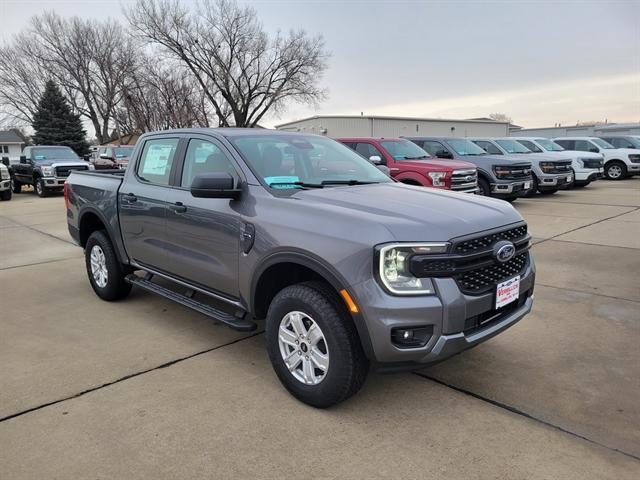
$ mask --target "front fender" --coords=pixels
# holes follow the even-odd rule
[[[401,182],[408,180],[411,181],[416,182],[421,185],[427,187],[433,187],[432,183],[428,177],[417,172],[413,171],[405,171],[407,172],[402,172],[393,177],[397,180]]]

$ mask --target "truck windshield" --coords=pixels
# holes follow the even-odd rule
[[[447,141],[447,142],[455,151],[458,155],[463,156],[472,156],[487,155],[487,152],[475,144],[468,140],[464,139],[452,139]]]
[[[34,148],[32,157],[35,161],[58,160],[78,160],[79,158],[77,154],[69,147],[48,147],[46,148]]]
[[[395,160],[405,160],[428,159],[432,158],[427,152],[412,142],[407,140],[401,140],[397,141],[381,141],[380,143]]]
[[[329,185],[351,185],[365,183],[383,183],[393,181],[367,160],[349,148],[336,141],[323,137],[308,135],[276,135],[270,134],[233,137],[229,138],[252,170],[265,184],[274,189],[317,188]]]
[[[118,158],[123,158],[130,157],[133,151],[133,147],[118,147],[114,148],[115,157]]]
[[[590,140],[594,143],[601,148],[606,149],[615,149],[615,147],[607,142],[599,138],[591,138]]]
[[[504,140],[495,140],[495,142],[503,148],[507,153],[511,154],[532,153],[528,148],[516,141],[512,140],[508,140],[502,139]]]
[[[558,144],[548,139],[540,138],[536,140],[537,144],[541,146],[544,150],[549,151],[564,151],[564,148]]]

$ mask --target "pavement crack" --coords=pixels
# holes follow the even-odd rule
[[[640,207],[636,207],[632,209],[632,210],[601,219],[585,225],[583,225],[555,235],[548,238],[537,241],[532,245],[538,245],[547,241],[556,239],[556,238],[576,231],[585,228],[601,223],[605,221],[613,219],[640,210]]]
[[[537,417],[515,407],[493,399],[484,396],[467,389],[451,384],[429,375],[419,372],[411,372],[417,376],[429,380],[456,391],[510,412],[534,421],[577,438],[606,449],[623,455],[638,461],[640,461],[640,456],[609,446],[550,422]]]
[[[561,287],[554,285],[546,284],[536,281],[536,286],[540,286],[555,289],[577,293],[584,294],[617,300],[622,301],[636,303],[640,303],[640,300],[620,297],[609,295],[591,291],[574,289],[571,288]]]
[[[240,342],[254,337],[260,335],[265,332],[261,331],[220,345],[204,350],[182,357],[164,363],[141,371],[126,375],[115,380],[82,391],[73,395],[49,402],[0,418],[0,423],[10,420],[41,409],[74,399],[78,398],[85,395],[125,381],[151,372],[169,367],[176,364],[193,358]]]

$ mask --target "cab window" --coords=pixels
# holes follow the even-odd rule
[[[237,179],[237,173],[230,160],[220,147],[210,141],[199,139],[191,139],[188,146],[182,173],[181,183],[181,187],[189,188],[197,175],[205,173],[228,173],[232,176]]]
[[[169,185],[171,172],[179,139],[175,138],[168,138],[164,139],[152,139],[146,141],[144,147],[137,170],[138,177],[143,181],[160,185]]]
[[[474,141],[474,143],[490,154],[501,155],[502,155],[502,151],[497,147],[491,143],[492,142],[477,140],[479,141]]]

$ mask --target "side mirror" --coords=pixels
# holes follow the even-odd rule
[[[242,190],[234,188],[234,179],[229,173],[223,172],[211,172],[197,175],[193,180],[190,189],[192,196],[200,198],[223,198],[238,199]]]
[[[108,154],[104,153],[103,153],[98,156],[102,159],[112,160],[111,159]]]
[[[445,150],[441,150],[436,153],[436,157],[441,158],[449,159],[453,159],[453,155],[449,152]]]
[[[27,159],[26,156],[22,155],[21,157],[20,155],[20,162],[21,164],[25,164],[27,163]]]
[[[599,149],[596,147],[590,147],[589,150],[589,152],[595,153],[599,153]]]
[[[384,163],[380,156],[376,155],[372,155],[374,156],[370,156],[369,159],[374,165],[384,165]]]

